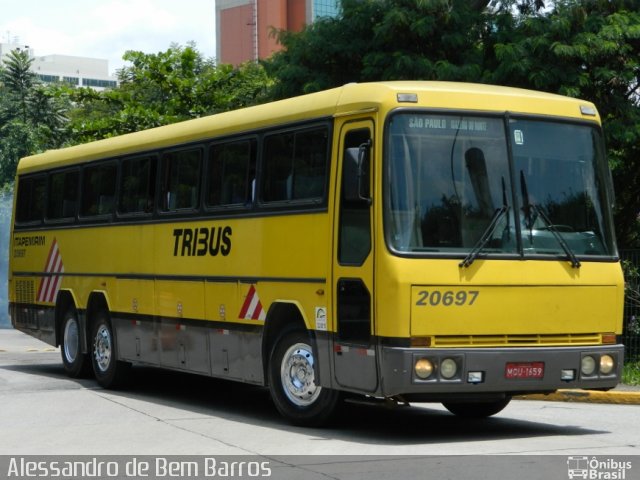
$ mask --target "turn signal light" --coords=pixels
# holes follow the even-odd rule
[[[429,359],[421,358],[416,361],[414,369],[416,374],[419,378],[424,380],[429,378],[432,374],[434,370],[433,363]]]
[[[431,337],[411,337],[410,342],[411,347],[430,347],[431,345]]]
[[[614,370],[615,366],[615,362],[612,356],[608,355],[605,354],[600,357],[600,372],[605,375],[608,375]]]

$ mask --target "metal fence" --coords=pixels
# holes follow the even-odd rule
[[[640,250],[624,250],[619,253],[624,266],[626,287],[624,311],[623,340],[625,347],[625,361],[640,362],[640,298],[631,292],[640,292]]]

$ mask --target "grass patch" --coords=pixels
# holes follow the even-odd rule
[[[626,363],[623,368],[622,379],[622,383],[627,385],[640,386],[640,362],[636,362],[632,363]]]

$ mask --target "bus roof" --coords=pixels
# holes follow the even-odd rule
[[[275,126],[366,111],[387,111],[400,107],[428,108],[491,112],[510,112],[584,119],[599,122],[599,117],[595,108],[590,102],[552,94],[516,88],[467,83],[419,81],[394,81],[390,82],[351,84],[320,92],[186,121],[164,126],[26,157],[20,161],[18,170],[20,174],[51,168],[61,167],[88,161],[157,149]],[[409,94],[409,100],[400,101],[397,94]],[[583,113],[584,106],[589,113]]]

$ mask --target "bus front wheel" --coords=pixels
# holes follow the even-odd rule
[[[443,403],[444,407],[452,413],[458,416],[466,418],[484,418],[489,417],[498,413],[504,409],[509,403],[512,398],[508,396],[505,398],[500,400],[484,402],[459,402],[461,403],[447,402]]]
[[[69,377],[74,378],[84,376],[90,372],[91,366],[88,355],[82,353],[81,342],[81,328],[74,308],[69,308],[65,313],[63,317],[61,341],[60,347],[63,364],[65,371]]]
[[[97,381],[102,387],[114,389],[123,385],[127,376],[130,364],[123,362],[117,360],[117,356],[116,341],[109,317],[105,311],[102,311],[97,314],[93,323],[92,346],[92,361],[94,373]]]
[[[271,397],[278,411],[293,424],[304,426],[318,426],[326,422],[332,415],[336,409],[339,398],[338,391],[319,386],[315,382],[315,359],[310,338],[306,331],[298,330],[284,332],[276,342],[271,352],[268,372]]]

